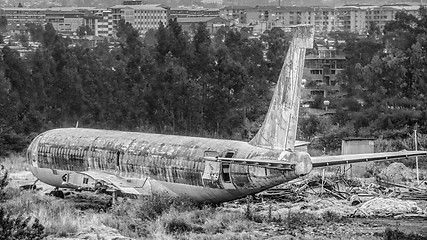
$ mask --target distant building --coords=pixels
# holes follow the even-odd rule
[[[349,32],[357,33],[361,34],[367,31],[368,27],[366,19],[367,19],[366,11],[366,7],[352,6],[345,6],[341,7],[336,7],[336,12],[338,24],[338,26],[337,30]]]
[[[313,11],[310,15],[311,20],[310,23],[314,25],[315,29],[315,33],[325,33],[333,31],[338,31],[339,29],[339,23],[337,13],[335,8],[327,7],[315,7],[314,6]]]
[[[16,26],[24,26],[28,23],[43,24],[45,23],[46,12],[46,8],[0,8],[0,16],[4,16],[7,19],[9,27],[13,25]]]
[[[124,2],[123,0],[123,5],[142,5],[144,4],[143,1],[139,0],[131,0],[129,1],[125,0]]]
[[[78,28],[83,25],[83,19],[84,13],[76,11],[72,11],[50,10],[48,9],[46,12],[46,23],[51,23],[57,32],[68,34],[71,34],[75,33]]]
[[[343,54],[339,54],[337,50],[333,49],[329,49],[325,47],[319,47],[317,54],[309,54],[306,56],[305,63],[303,71],[303,79],[305,79],[304,89],[302,91],[302,97],[303,101],[308,102],[312,101],[316,95],[320,95],[326,97],[330,94],[335,94],[339,92],[339,88],[336,84],[336,76],[339,72],[343,70],[345,61],[345,57]]]
[[[188,17],[184,18],[177,18],[178,23],[182,26],[182,31],[193,32],[198,26],[198,24],[205,24],[206,27],[211,34],[215,34],[219,28],[224,27],[230,26],[230,21],[226,19],[219,17]]]
[[[117,27],[118,22],[122,19],[131,24],[139,33],[143,35],[150,29],[156,29],[159,27],[159,23],[161,22],[166,25],[169,19],[169,8],[163,5],[159,4],[148,4],[144,5],[116,5],[109,8],[112,12],[112,16],[113,28]]]
[[[94,32],[95,37],[96,36],[105,37],[112,37],[113,35],[113,16],[111,10],[105,10],[99,9],[101,10],[95,10],[90,13],[85,14],[84,18],[83,16],[84,21],[84,25],[85,25],[89,26]]]
[[[380,30],[384,29],[385,24],[395,19],[396,13],[401,12],[405,12],[405,13],[419,17],[419,6],[415,6],[404,4],[398,4],[394,5],[372,6],[365,6],[364,9],[366,13],[366,22],[368,27],[370,23],[375,23],[379,28]]]
[[[220,13],[220,9],[206,8],[195,8],[191,7],[191,8],[184,7],[180,7],[178,8],[171,8],[170,11],[170,18],[172,19],[176,18],[193,17],[219,17]]]
[[[220,9],[220,17],[233,21],[236,24],[246,24],[247,22],[247,16],[246,18],[247,12],[245,12],[249,9],[251,9],[254,7],[244,6],[228,6]]]

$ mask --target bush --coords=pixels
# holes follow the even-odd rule
[[[325,221],[330,222],[340,222],[344,220],[344,218],[335,212],[328,210],[322,213],[322,217]]]
[[[5,169],[3,165],[0,165],[0,201],[4,199],[5,194],[4,190],[8,184],[9,183],[8,174],[7,170]]]
[[[13,240],[18,239],[16,240],[26,239],[31,240],[35,239],[36,240],[45,238],[44,230],[44,226],[40,224],[38,219],[36,217],[33,221],[31,217],[24,218],[21,216],[13,217],[6,213],[4,209],[0,207],[0,230],[1,234],[0,236],[0,240]]]
[[[386,240],[427,240],[427,237],[412,233],[410,234],[405,234],[405,233],[398,230],[398,229],[393,230],[389,227],[385,229],[385,231],[383,235],[383,239]]]

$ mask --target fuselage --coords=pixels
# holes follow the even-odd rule
[[[154,194],[164,191],[201,202],[223,202],[251,195],[306,174],[311,171],[311,162],[308,154],[302,153],[268,149],[250,145],[248,142],[218,139],[131,132],[77,128],[52,129],[36,137],[29,146],[27,153],[28,160],[31,164],[31,171],[37,178],[46,183],[58,187],[69,187],[64,185],[63,175],[74,172],[84,172],[89,171],[116,175],[128,180],[135,187],[149,183],[150,191]],[[205,156],[215,156],[231,158],[266,160],[279,160],[296,164],[297,168],[293,170],[280,170],[257,166],[250,166],[239,164],[228,164],[217,161],[206,161]]]

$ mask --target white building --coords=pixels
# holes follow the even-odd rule
[[[113,26],[116,27],[120,19],[124,19],[125,21],[129,23],[143,36],[149,29],[156,29],[159,27],[159,23],[162,22],[165,26],[169,19],[169,8],[165,6],[158,4],[146,4],[144,5],[116,5],[109,8],[112,12],[112,16]]]

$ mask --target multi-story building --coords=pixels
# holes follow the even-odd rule
[[[414,6],[403,4],[399,4],[401,5],[395,5],[373,6],[365,6],[364,9],[366,13],[365,23],[366,23],[368,27],[371,23],[373,23],[382,30],[384,28],[385,24],[395,19],[395,17],[396,13],[401,12],[405,12],[405,13],[413,15],[417,17],[419,16],[419,6]]]
[[[324,97],[331,95],[336,95],[339,91],[339,86],[336,85],[336,75],[344,69],[345,56],[342,54],[340,54],[334,49],[327,48],[322,46],[318,48],[317,54],[309,54],[306,56],[305,65],[303,71],[304,87],[302,90],[302,103],[309,103],[314,100],[315,96],[320,95]]]
[[[93,11],[90,13],[85,14],[84,18],[83,16],[84,21],[84,25],[85,25],[89,26],[94,32],[95,37],[96,36],[105,37],[109,37],[113,36],[113,19],[112,12],[109,10],[105,10],[100,9]]]
[[[187,17],[183,18],[177,18],[178,23],[182,26],[182,31],[193,32],[198,26],[198,24],[204,24],[209,32],[212,34],[215,34],[219,28],[224,27],[230,26],[230,21],[226,19],[219,17]]]
[[[156,29],[159,27],[159,23],[161,22],[166,25],[169,19],[169,8],[159,4],[148,4],[144,5],[116,5],[109,8],[112,13],[112,17],[113,27],[116,27],[120,19],[124,19],[124,20],[132,25],[139,33],[143,35],[150,29]]]
[[[313,24],[315,28],[315,32],[318,33],[325,33],[338,30],[338,24],[336,10],[335,8],[327,7],[315,7],[313,8],[313,12],[314,13],[310,14],[311,20],[311,24]]]
[[[270,4],[270,1],[268,0],[223,0],[222,3],[225,6],[240,6],[244,5],[253,6],[265,6]]]
[[[338,30],[357,33],[361,34],[362,33],[366,32],[368,26],[366,22],[366,7],[362,6],[363,7],[357,6],[344,6],[340,7],[335,7],[337,13],[338,19]]]
[[[19,8],[13,7],[15,8],[0,8],[0,16],[4,16],[7,19],[9,27],[13,25],[16,26],[24,26],[28,23],[43,24],[45,23],[46,13],[46,9],[44,8]]]
[[[5,16],[8,21],[9,28],[16,30],[25,30],[25,23],[44,24],[48,22],[52,23],[56,30],[63,33],[75,32],[77,28],[83,24],[90,26],[98,36],[114,36],[113,30],[121,18],[130,23],[140,34],[144,34],[150,29],[157,29],[160,22],[166,23],[170,18],[201,17],[221,17],[228,20],[233,24],[240,27],[250,27],[255,32],[261,32],[277,27],[285,28],[297,24],[311,24],[315,26],[316,33],[327,33],[333,31],[347,31],[362,34],[367,32],[373,23],[382,30],[387,22],[394,20],[396,13],[405,12],[418,17],[419,6],[401,5],[370,6],[366,5],[350,5],[332,8],[328,7],[267,6],[258,6],[254,7],[244,6],[231,6],[220,9],[188,8],[170,8],[160,4],[143,4],[142,0],[129,1],[125,0],[123,5],[116,5],[106,9],[97,9],[92,7],[78,8],[71,7],[35,8],[0,8],[0,16]],[[258,1],[258,5],[263,3]]]
[[[324,47],[319,47],[317,54],[308,54],[306,57],[304,69],[303,74],[303,78],[310,82],[314,82],[318,85],[322,85],[333,86],[336,84],[336,75],[344,68],[345,56],[337,51],[337,50]]]
[[[220,9],[206,8],[193,8],[179,7],[177,8],[171,8],[169,14],[171,19],[177,18],[190,17],[219,17],[220,13]]]
[[[302,24],[313,24],[312,19],[313,8],[309,7],[297,7],[293,6],[289,7],[262,6],[261,6],[257,6],[257,7],[246,10],[246,19],[248,24],[261,26],[257,30],[261,32],[271,29],[275,27],[285,27],[293,25]],[[256,29],[254,26],[254,31]]]
[[[220,9],[220,17],[230,20],[237,24],[241,23],[242,24],[246,24],[247,22],[246,16],[247,14],[246,10],[251,9],[254,7],[244,6],[228,6]]]
[[[58,32],[66,34],[71,34],[75,33],[78,28],[83,25],[83,19],[84,13],[78,11],[56,10],[50,10],[49,8],[46,12],[46,23],[51,23],[54,28]]]

